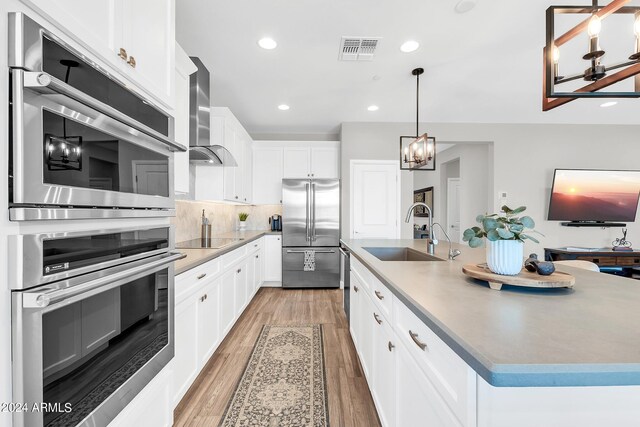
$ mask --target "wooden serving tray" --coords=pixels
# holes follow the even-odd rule
[[[513,276],[501,275],[491,272],[486,264],[465,264],[462,269],[463,273],[471,277],[488,282],[492,290],[500,290],[504,284],[516,286],[538,288],[572,288],[575,283],[575,278],[570,274],[557,271],[548,276],[542,276],[535,272],[530,272],[524,269],[517,275]]]

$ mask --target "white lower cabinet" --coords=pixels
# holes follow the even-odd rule
[[[174,328],[175,334],[175,353],[173,361],[174,372],[173,383],[174,396],[173,405],[177,405],[198,375],[200,364],[200,359],[198,353],[198,341],[199,335],[197,332],[200,317],[198,313],[199,299],[195,297],[189,297],[177,304],[175,310],[175,324]]]
[[[281,235],[267,235],[265,238],[265,265],[264,282],[282,282],[282,239]]]
[[[248,243],[244,246],[182,274],[176,277],[175,336],[175,355],[172,364],[173,368],[172,409],[177,405],[251,300],[262,283],[262,274],[261,255],[264,245],[263,237]]]
[[[420,368],[404,346],[400,344],[394,349],[396,360],[395,366],[396,390],[396,419],[395,426],[417,427],[421,426],[458,427],[462,425],[452,413],[429,379],[422,373]]]
[[[476,373],[402,303],[358,260],[352,256],[350,278],[350,331],[382,425],[386,427],[450,427],[471,427],[476,425]]]
[[[204,286],[200,292],[196,293],[196,298],[199,305],[197,309],[198,314],[197,318],[198,344],[198,357],[201,365],[204,365],[213,354],[220,341],[220,316],[219,314],[221,279],[214,279]]]
[[[372,344],[373,368],[371,371],[372,395],[378,410],[379,417],[383,426],[388,426],[403,425],[394,423],[396,404],[396,372],[393,370],[396,365],[396,353],[397,343],[390,325],[384,320],[380,318],[372,320],[376,323],[375,331],[373,335]]]
[[[248,262],[245,261],[237,265],[235,273],[235,281],[234,285],[235,295],[235,313],[238,317],[240,312],[246,307],[248,300],[249,295],[248,294],[247,281],[248,271]]]
[[[237,272],[233,269],[225,272],[221,279],[221,301],[222,303],[220,307],[221,323],[220,327],[224,336],[229,332],[235,321],[236,302],[235,301],[236,294],[235,289],[235,279]]]
[[[173,425],[172,389],[171,384],[173,373],[174,361],[173,361],[157,374],[153,379],[116,417],[109,425],[109,427],[169,427]]]

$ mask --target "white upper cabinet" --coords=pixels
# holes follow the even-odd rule
[[[190,118],[189,113],[190,77],[197,69],[184,50],[176,43],[175,95],[174,107],[175,129],[175,141],[187,147],[189,146],[189,122]],[[189,193],[190,189],[189,164],[189,152],[177,152],[173,154],[175,167],[174,174],[174,192],[182,194]]]
[[[282,204],[283,155],[283,147],[260,146],[267,144],[255,143],[253,151],[253,202],[256,204]]]
[[[340,150],[338,144],[332,144],[329,146],[311,147],[310,152],[310,163],[311,161],[310,173],[313,178],[339,178],[340,175],[339,170],[339,162]]]
[[[284,178],[328,178],[335,179],[339,178],[339,159],[340,151],[338,142],[300,142],[296,143],[289,143],[284,146],[284,170],[283,174]]]
[[[76,0],[21,0],[26,4],[39,12],[54,23],[64,32],[85,48],[104,60],[120,73],[143,89],[147,95],[169,108],[173,107],[175,44],[175,0],[94,0],[90,1]]]
[[[325,178],[336,179],[340,178],[339,167],[340,144],[334,141],[329,142],[325,141],[312,142],[306,141],[301,142],[279,141],[261,141],[253,143],[253,203],[258,204],[282,204],[282,178]]]
[[[284,178],[305,178],[310,177],[310,147],[286,147],[284,150],[284,172],[283,174]]]
[[[224,146],[231,154],[238,166],[230,166],[227,161],[223,166],[195,166],[195,200],[223,200],[241,203],[252,203],[252,145],[252,139],[228,108],[224,107],[211,107],[211,144]]]

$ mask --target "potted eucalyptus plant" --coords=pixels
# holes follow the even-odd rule
[[[500,214],[477,215],[476,220],[480,225],[465,230],[463,234],[463,240],[468,243],[470,247],[475,248],[482,246],[485,238],[487,242],[487,263],[490,270],[495,273],[503,275],[518,275],[522,269],[524,256],[524,241],[528,239],[539,244],[537,239],[531,236],[532,233],[541,234],[533,230],[536,224],[530,216],[520,216],[526,209],[525,205],[512,210],[507,206],[502,206]]]
[[[249,214],[244,212],[240,212],[238,215],[240,223],[239,225],[239,229],[242,230],[246,230],[246,221],[249,215]]]

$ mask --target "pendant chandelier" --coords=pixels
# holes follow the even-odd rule
[[[547,111],[579,98],[640,98],[640,8],[625,6],[631,0],[614,0],[605,6],[598,6],[598,0],[593,0],[591,6],[553,6],[548,8],[546,14],[546,45],[544,49],[543,111]],[[600,44],[600,36],[603,20],[613,14],[628,16],[629,40],[622,40],[625,46],[629,46],[628,61],[605,65],[602,60],[606,52]],[[588,67],[584,72],[563,76],[560,71],[560,48],[569,41],[584,34],[588,40],[587,50],[581,59],[588,62]],[[555,36],[555,17],[560,14],[576,14],[585,16],[584,20],[558,37]],[[627,79],[633,79],[633,90],[623,91],[619,89],[613,92],[600,90]],[[589,83],[572,91],[556,91],[556,87],[569,82],[581,79]],[[619,40],[607,40],[611,45]]]
[[[416,76],[416,132],[415,136],[400,136],[400,170],[423,171],[435,171],[436,140],[435,137],[430,137],[427,133],[419,134],[419,78],[424,72],[424,68],[417,68],[412,71],[412,75]]]

